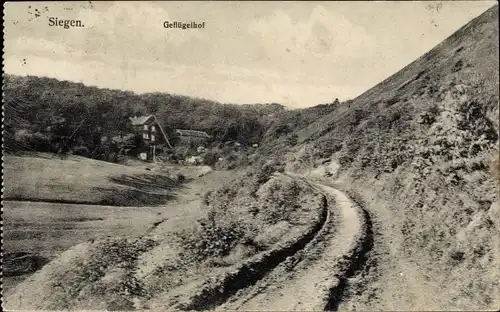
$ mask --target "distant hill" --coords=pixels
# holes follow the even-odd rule
[[[5,149],[12,152],[27,150],[46,152],[58,152],[64,146],[91,158],[106,159],[112,148],[100,141],[103,136],[114,136],[128,131],[128,117],[144,114],[155,114],[163,125],[174,128],[190,129],[206,131],[215,138],[215,142],[236,141],[245,144],[259,143],[270,124],[280,114],[285,112],[285,108],[278,104],[235,105],[219,103],[207,100],[165,93],[149,93],[139,95],[128,91],[112,90],[86,86],[82,84],[42,77],[29,76],[25,77],[6,75],[4,79],[5,121]]]
[[[340,165],[339,177],[368,201],[391,212],[402,239],[401,247],[405,255],[416,261],[418,265],[434,273],[444,285],[450,286],[448,298],[442,298],[458,309],[489,309],[500,304],[498,293],[500,252],[498,248],[498,234],[500,215],[498,204],[498,181],[488,167],[498,158],[499,105],[499,59],[498,4],[472,21],[420,58],[347,104],[338,105],[331,112],[305,126],[299,126],[288,131],[297,141],[294,151],[296,168],[311,168],[331,159]],[[497,284],[496,291],[490,286]]]

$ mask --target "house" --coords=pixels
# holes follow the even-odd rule
[[[172,149],[172,146],[181,145],[186,145],[199,147],[204,145],[212,137],[205,132],[193,130],[165,128],[160,124],[154,115],[147,115],[145,116],[138,116],[130,117],[132,128],[136,136],[136,147],[138,157],[143,160],[154,161],[159,152],[168,149]]]
[[[154,161],[157,153],[156,149],[159,146],[168,146],[168,148],[172,148],[170,142],[163,129],[154,115],[149,115],[145,116],[135,116],[129,118],[134,132],[137,138],[136,146],[139,159]]]

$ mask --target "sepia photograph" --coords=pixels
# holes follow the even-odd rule
[[[498,1],[8,1],[3,5],[2,116],[2,310],[9,311],[496,311],[500,306],[499,17]]]

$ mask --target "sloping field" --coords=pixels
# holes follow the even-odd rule
[[[47,154],[38,154],[34,156],[12,156],[8,155],[4,157],[4,199],[68,203],[95,204],[125,206],[147,206],[164,203],[173,197],[174,191],[177,187],[177,182],[169,177],[167,172],[163,173],[155,173],[143,169],[90,159],[78,156],[69,156],[63,159],[55,155]]]
[[[34,200],[3,200],[3,239],[5,260],[3,274],[4,290],[8,292],[18,283],[72,246],[83,242],[116,237],[136,237],[153,230],[159,224],[163,222],[170,224],[170,230],[175,231],[193,222],[202,215],[201,204],[204,193],[217,187],[233,176],[232,172],[212,172],[205,176],[199,178],[196,173],[200,168],[187,168],[177,167],[172,169],[162,166],[158,168],[140,163],[125,166],[78,157],[70,157],[66,159],[53,158],[46,154],[40,154],[35,157],[22,157],[6,156],[6,175],[6,197]],[[179,187],[168,176],[175,176],[181,172],[193,178]],[[121,206],[97,205],[110,198],[114,199],[112,203],[125,205]],[[89,202],[93,204],[76,204],[79,202]],[[134,193],[142,196],[130,198]],[[157,204],[151,207],[146,204]],[[138,206],[130,206],[136,202]]]
[[[134,236],[147,231],[154,223],[163,219],[164,207],[125,207],[56,203],[17,201],[3,201],[3,251],[5,257],[12,259],[10,265],[3,265],[3,291],[9,291],[12,287],[45,264],[52,259],[76,244],[90,240],[112,237],[125,237]],[[30,268],[23,269],[18,255],[24,255],[24,257],[41,259],[42,261]]]

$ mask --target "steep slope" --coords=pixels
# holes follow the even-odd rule
[[[337,183],[359,194],[380,224],[379,235],[391,259],[401,259],[411,264],[397,267],[420,269],[423,289],[428,281],[440,292],[439,305],[426,304],[425,292],[394,306],[398,282],[391,278],[379,277],[379,290],[375,291],[377,299],[360,298],[353,300],[354,307],[363,307],[363,301],[371,308],[400,309],[424,308],[489,309],[500,306],[499,290],[500,270],[500,248],[499,244],[500,216],[498,201],[498,182],[489,166],[498,156],[498,84],[498,6],[495,6],[460,29],[454,34],[417,60],[346,105],[341,105],[328,115],[297,131],[298,144],[292,157],[294,170],[307,169],[329,161],[339,169],[335,177]],[[391,268],[380,266],[379,276],[389,272]]]

